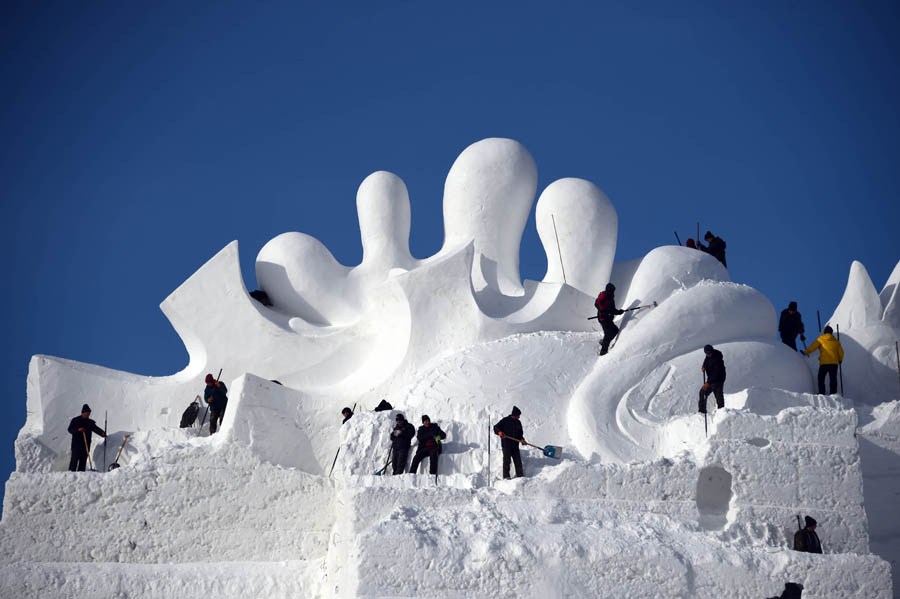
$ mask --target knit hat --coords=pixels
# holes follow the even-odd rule
[[[212,374],[207,374],[205,378],[205,383],[208,385],[212,385],[216,382]]]
[[[421,418],[423,423],[427,422],[426,421],[430,422],[431,420],[429,416],[427,415],[423,415]]]
[[[351,413],[352,415],[352,411],[351,408],[348,407],[344,407],[341,412],[342,415],[347,413]]]
[[[398,413],[395,418],[396,421],[405,421],[405,418],[403,414],[402,413]]]
[[[705,353],[711,353],[714,349],[712,345],[708,344],[706,344],[703,349]]]
[[[796,311],[797,309],[797,302],[795,301],[791,301],[789,304],[788,308],[789,310]]]
[[[704,239],[709,239],[714,237],[713,233],[711,231],[707,230],[704,236]]]
[[[805,518],[806,527],[813,527],[817,525],[817,521],[813,518],[807,515]]]
[[[826,325],[823,330],[823,333],[828,334],[833,334],[834,331],[833,330],[831,326]]]
[[[517,406],[513,406],[511,413],[512,416],[517,417],[521,415],[521,411]]]
[[[616,288],[615,287],[612,283],[608,283],[606,286],[605,290],[608,292],[614,292]]]
[[[92,411],[88,404],[85,403],[82,407],[81,411],[82,413],[86,412],[90,413]]]

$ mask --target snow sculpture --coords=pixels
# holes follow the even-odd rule
[[[613,205],[602,191],[590,182],[582,179],[567,178],[554,181],[542,193],[536,205],[536,227],[547,256],[548,268],[543,282],[559,282],[564,280],[570,285],[588,295],[595,295],[609,282],[616,247],[618,218]]]
[[[884,308],[867,271],[859,261],[852,261],[847,284],[844,294],[829,322],[839,324],[845,329],[866,327],[882,320]]]
[[[477,291],[488,287],[506,295],[521,295],[522,287],[519,272],[519,246],[533,201],[537,183],[537,170],[533,158],[523,146],[514,140],[491,138],[473,144],[464,150],[453,164],[445,182],[443,211],[445,228],[444,252],[463,246],[470,242],[474,242],[473,285]]]
[[[844,395],[872,405],[894,398],[900,398],[900,388],[897,384],[898,371],[895,344],[900,337],[900,308],[898,304],[897,282],[900,278],[900,262],[893,270],[880,295],[876,290],[864,266],[855,260],[851,265],[847,286],[838,307],[827,322],[837,331],[839,326],[840,339],[845,355],[842,367]],[[817,362],[810,359],[810,369],[817,370]]]
[[[883,320],[885,324],[896,329],[900,329],[900,262],[898,262],[888,279],[882,291],[879,296],[884,310],[883,315]]]
[[[46,596],[65,596],[67,580],[94,589],[67,561],[105,562],[104,578],[128,594],[172,595],[172,584],[148,583],[149,569],[170,577],[197,573],[179,562],[228,560],[197,581],[204,595],[245,591],[250,572],[265,571],[266,597],[432,596],[449,591],[488,597],[501,581],[518,596],[761,597],[773,570],[809,583],[812,596],[888,598],[891,568],[869,551],[853,402],[812,394],[812,377],[802,358],[775,339],[776,313],[769,299],[750,287],[733,283],[718,260],[682,247],[658,247],[637,260],[613,264],[619,218],[603,191],[584,179],[560,178],[546,187],[536,204],[536,226],[549,263],[543,281],[520,281],[518,247],[536,192],[536,167],[529,151],[511,139],[484,139],[463,150],[448,172],[444,195],[445,241],[438,254],[419,260],[409,254],[411,200],[401,178],[382,170],[361,182],[356,198],[363,257],[359,266],[344,266],[317,239],[299,232],[284,233],[267,242],[257,255],[257,281],[274,302],[267,308],[249,298],[240,273],[236,241],[223,248],[160,305],[190,352],[188,367],[170,377],[143,377],[45,356],[34,356],[28,375],[28,418],[16,442],[17,471],[8,482],[0,536],[0,595],[20,596],[37,588]],[[862,266],[853,265],[848,292],[832,319],[846,319],[848,355],[883,363],[886,337],[898,312],[899,265],[878,297]],[[121,468],[109,476],[63,474],[69,441],[64,425],[85,394],[102,398],[116,439],[133,434]],[[385,463],[390,424],[401,409],[414,424],[426,412],[449,434],[441,459],[440,484],[429,477],[375,477],[372,472]],[[495,481],[501,460],[488,429],[515,404],[522,409],[530,442],[564,445],[566,461],[556,462],[526,451],[527,494],[517,481]],[[184,405],[203,389],[203,375],[220,367],[232,393],[221,431],[214,436],[175,428]],[[595,295],[611,279],[628,308],[658,302],[654,310],[630,312],[619,320],[623,334],[603,360],[596,355],[598,335],[587,321]],[[726,410],[710,415],[708,435],[695,409],[705,343],[715,344],[727,357]],[[835,553],[816,563],[788,549],[794,516],[801,509],[820,515],[824,543]],[[872,434],[892,435],[900,408],[880,411]],[[87,557],[81,544],[53,537],[61,529],[71,538],[95,539]],[[399,409],[384,414],[369,411],[383,397]],[[71,520],[71,513],[96,514],[114,525],[103,527],[90,518]],[[341,427],[338,413],[352,404],[358,413]],[[426,573],[434,563],[447,564],[439,578]],[[216,499],[225,505],[221,513],[208,508]]]

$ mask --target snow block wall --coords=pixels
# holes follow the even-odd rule
[[[896,491],[887,481],[900,467],[900,422],[885,368],[898,327],[898,266],[879,295],[861,265],[853,264],[848,291],[835,313],[847,351],[844,368],[854,376],[843,397],[815,396],[810,363],[776,340],[776,311],[765,295],[733,281],[718,260],[691,248],[663,246],[636,260],[614,262],[619,222],[612,201],[585,179],[559,178],[537,195],[537,168],[528,150],[511,139],[485,139],[464,150],[447,175],[444,196],[445,240],[438,254],[418,260],[408,252],[412,203],[399,176],[380,170],[361,182],[356,200],[364,259],[358,266],[342,265],[318,239],[294,231],[270,240],[257,255],[256,278],[274,304],[268,308],[250,298],[239,269],[237,241],[223,248],[160,305],[190,353],[186,369],[167,377],[145,377],[47,356],[33,357],[27,381],[27,420],[16,441],[17,468],[7,483],[0,530],[0,596],[60,597],[99,595],[265,597],[505,596],[758,597],[777,595],[788,580],[806,585],[805,598],[893,597],[891,565],[881,555],[897,563],[900,526],[890,525]],[[425,413],[447,433],[436,476],[375,474],[388,462],[391,429],[399,412],[417,427]],[[117,471],[68,473],[68,423],[84,401],[109,414],[108,460],[128,435]],[[230,398],[221,431],[210,437],[206,427],[176,428],[185,407],[204,390],[203,377],[220,369]],[[706,343],[722,350],[728,371],[725,408],[704,418],[695,411]],[[522,449],[525,479],[501,480],[502,456],[491,426],[519,406],[528,447]],[[593,299],[609,280],[617,284],[618,307],[658,306],[628,312],[617,320],[622,332],[606,356],[598,357]],[[543,281],[521,281],[518,262],[520,240],[532,208],[548,265]],[[791,549],[797,514],[816,517],[826,554],[804,555]],[[544,445],[562,446],[562,460],[544,456]],[[104,445],[97,439],[91,457],[102,465]],[[355,407],[355,415],[342,426],[341,408]],[[384,398],[394,410],[371,411]]]

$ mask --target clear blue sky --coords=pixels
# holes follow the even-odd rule
[[[540,189],[561,176],[585,177],[603,188],[619,211],[619,259],[631,259],[693,232],[697,220],[727,240],[731,276],[766,293],[779,310],[794,299],[812,324],[817,306],[827,318],[840,298],[852,259],[863,261],[879,289],[899,257],[900,137],[899,3],[893,2],[451,2],[280,3],[274,2],[49,2],[14,0],[0,4],[0,171],[3,211],[2,388],[7,413],[0,428],[0,479],[13,468],[13,439],[24,421],[26,371],[31,354],[49,354],[149,375],[169,374],[185,367],[187,354],[157,305],[228,241],[239,239],[245,279],[255,287],[254,256],[268,239],[291,229],[317,236],[347,266],[362,259],[354,206],[356,187],[368,173],[385,168],[403,177],[412,196],[412,253],[425,258],[442,245],[441,195],[445,173],[464,146],[488,136],[512,137],[525,144],[537,160]],[[522,276],[540,279],[546,266],[531,219],[522,247]],[[101,397],[85,397],[100,416],[105,406]]]

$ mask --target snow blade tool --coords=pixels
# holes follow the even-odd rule
[[[108,466],[108,471],[112,471],[120,467],[118,461],[130,436],[126,435],[123,440],[114,462]]]
[[[389,459],[387,463],[384,466],[384,467],[374,473],[377,476],[381,476],[386,473],[387,469],[392,463],[391,459]]]
[[[386,473],[388,466],[392,464],[393,452],[391,447],[388,451],[388,456],[384,465],[382,468],[374,473],[376,476],[380,476]]]
[[[544,456],[556,459],[561,459],[562,455],[562,447],[549,445],[542,447],[523,441],[507,435],[503,437],[517,442],[542,450]]]

